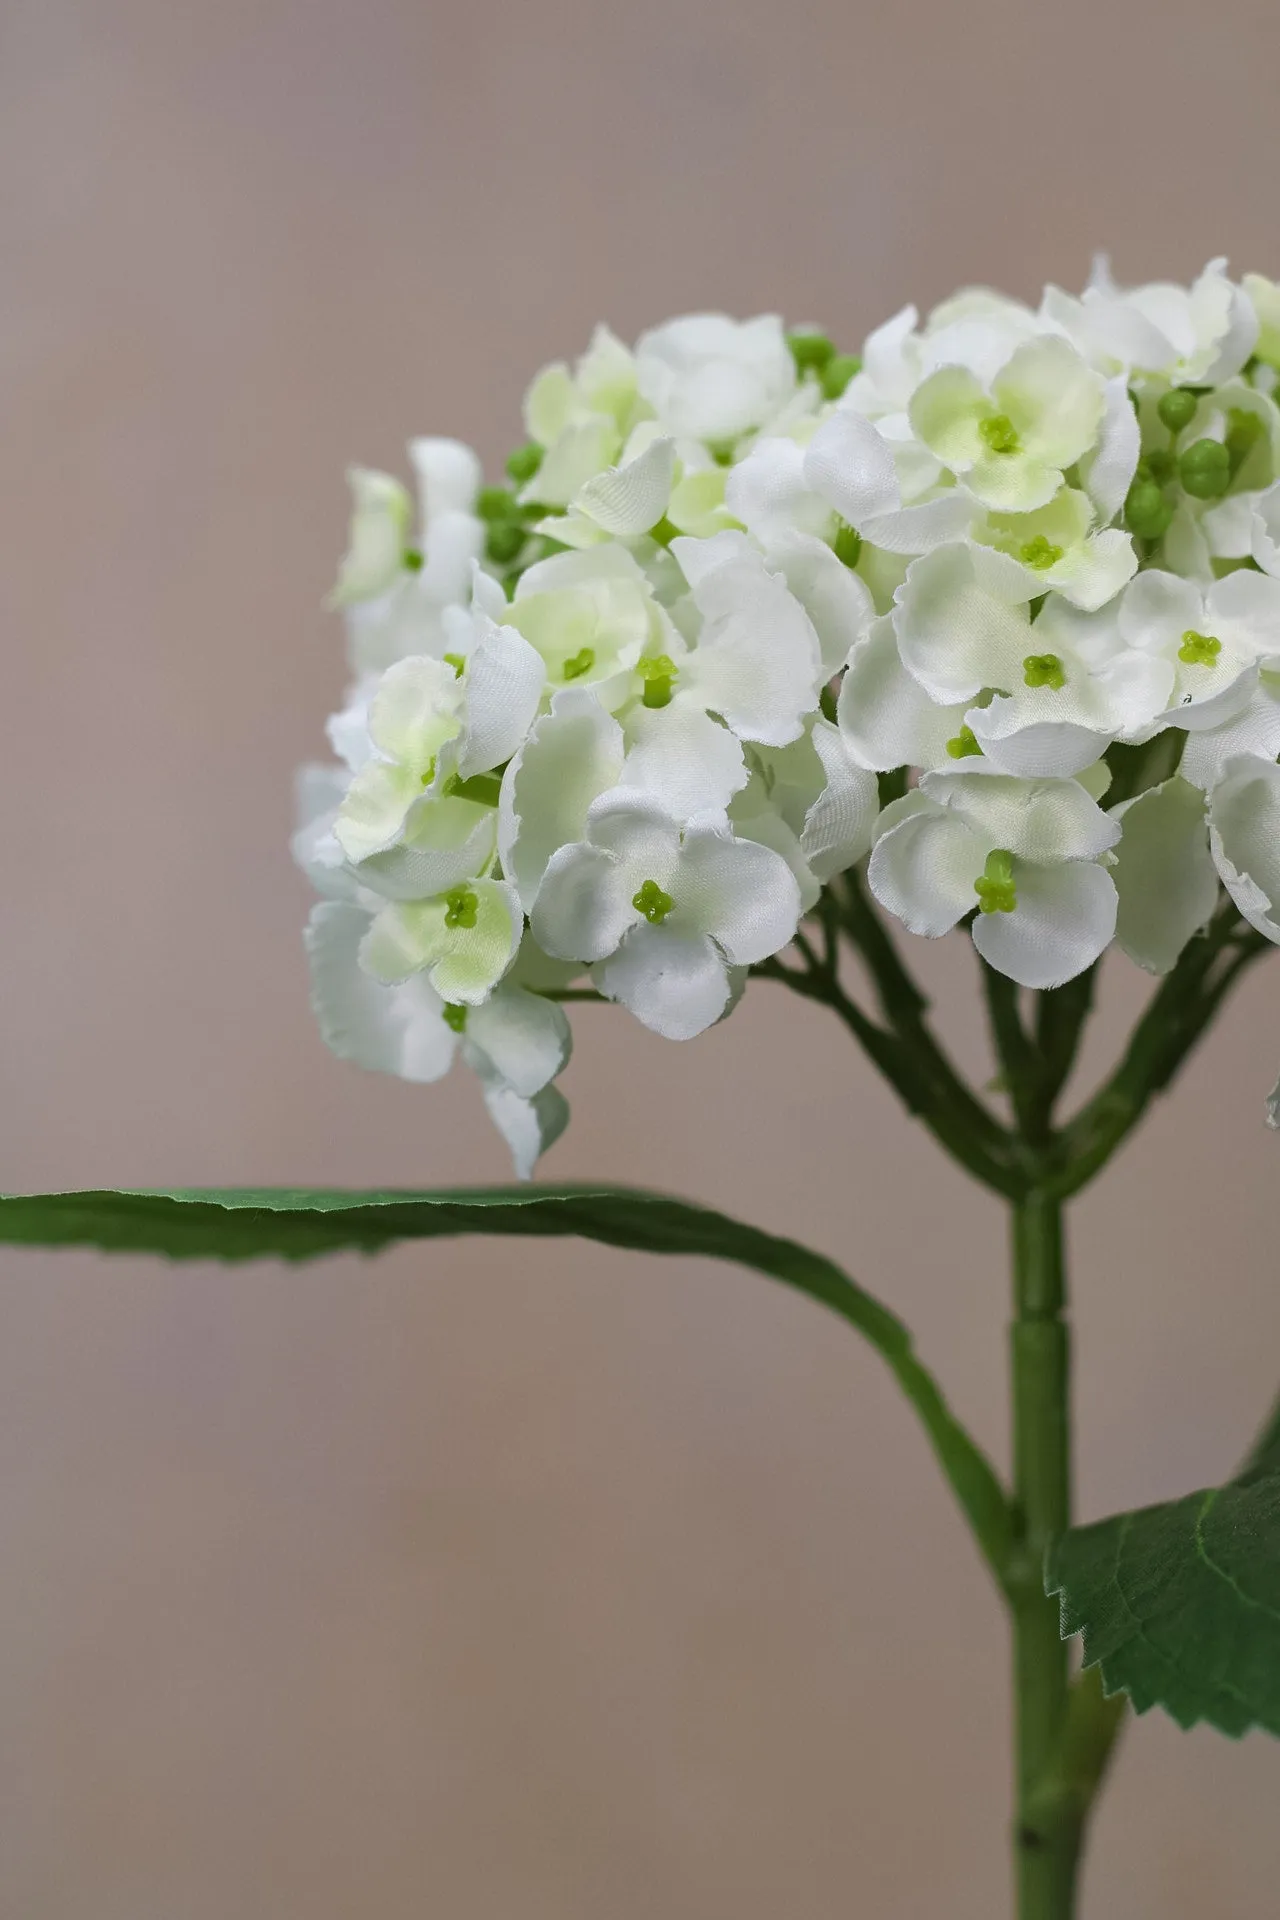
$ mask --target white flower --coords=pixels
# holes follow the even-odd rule
[[[516,890],[507,882],[471,877],[431,898],[391,901],[376,916],[360,948],[360,964],[372,977],[387,984],[401,983],[420,971],[447,1003],[479,1006],[511,967],[520,941],[523,919]]]
[[[803,471],[807,486],[873,545],[896,554],[919,554],[963,538],[975,516],[974,502],[963,489],[948,487],[925,498],[905,500],[899,466],[902,456],[877,427],[846,405],[834,411],[816,431],[805,455]],[[926,484],[930,489],[938,469],[935,461]]]
[[[912,396],[908,415],[917,437],[985,507],[1002,512],[1027,512],[1046,506],[1063,483],[1063,473],[1096,445],[1104,413],[1104,384],[1065,339],[1048,335],[1020,345],[991,380],[989,389],[967,367],[943,366],[924,380]]]
[[[821,717],[815,717],[806,738],[782,749],[754,749],[749,784],[734,800],[729,814],[736,834],[772,847],[786,859],[796,877],[805,911],[815,905],[827,880],[851,867],[869,851],[879,810],[879,786],[874,774],[858,762],[840,730]]]
[[[946,704],[935,701],[901,662],[893,617],[887,614],[876,621],[863,641],[852,651],[837,701],[837,723],[857,764],[886,773],[901,766],[943,770],[952,762],[982,753],[966,719],[971,702],[968,698]]]
[[[636,377],[640,395],[651,406],[665,432],[719,446],[730,445],[745,434],[768,423],[790,398],[796,385],[795,365],[779,317],[766,314],[742,323],[719,313],[700,313],[672,320],[642,335],[636,345]]]
[[[668,618],[656,601],[643,571],[626,547],[611,543],[559,554],[530,566],[520,577],[513,602],[502,610],[502,620],[523,635],[545,662],[547,695],[563,686],[592,688],[605,706],[613,711],[632,695],[635,669],[643,652],[662,654],[673,632]]]
[[[565,508],[590,479],[610,466],[617,458],[638,414],[634,357],[607,327],[600,325],[573,373],[561,362],[544,368],[531,384],[524,401],[524,421],[532,444],[543,451],[539,465],[521,491],[520,500]]]
[[[567,1063],[571,1049],[570,1029],[562,1007],[510,977],[484,1003],[473,1007],[446,1004],[421,972],[392,985],[374,978],[358,963],[370,916],[353,905],[326,902],[314,908],[306,932],[312,1003],[325,1042],[339,1058],[414,1082],[434,1082],[444,1077],[459,1052],[481,1079],[488,1109],[511,1148],[518,1176],[528,1179],[537,1156],[560,1134],[567,1119],[567,1105],[550,1084]]]
[[[357,768],[333,829],[346,857],[357,862],[388,851],[400,838],[434,834],[430,819],[449,809],[456,788],[505,763],[523,741],[540,702],[546,670],[538,653],[515,632],[478,615],[485,629],[467,657],[453,661],[421,656],[400,661],[381,678],[368,710],[368,735],[375,754]],[[482,796],[496,805],[497,783],[491,795]]]
[[[743,534],[725,532],[704,540],[681,537],[672,542],[672,554],[688,580],[698,642],[689,648],[673,630],[662,653],[649,653],[638,665],[644,688],[623,719],[628,748],[622,782],[658,794],[673,814],[686,819],[706,810],[722,810],[748,779],[741,742],[781,747],[802,736],[806,716],[817,708],[823,668],[817,635],[802,606]]]
[[[1258,318],[1246,294],[1227,279],[1224,259],[1211,261],[1191,288],[1160,282],[1122,291],[1114,284],[1106,257],[1098,257],[1090,285],[1079,301],[1053,287],[1047,290],[1042,311],[1049,322],[1061,326],[1093,364],[1109,372],[1163,374],[1174,384],[1212,385],[1233,376],[1245,365],[1258,337]]]
[[[522,749],[512,758],[503,775],[499,806],[498,847],[504,873],[516,886],[526,912],[533,907],[548,861],[559,848],[583,839],[590,805],[616,785],[621,774],[625,750],[621,725],[606,712],[592,691],[567,687],[554,694],[549,712],[538,719]]]
[[[1280,582],[1248,570],[1237,570],[1206,587],[1155,568],[1139,574],[1126,589],[1119,605],[1119,628],[1128,645],[1168,663],[1173,671],[1173,688],[1166,707],[1166,718],[1187,729],[1214,728],[1242,712],[1255,688],[1258,660],[1280,650]]]
[[[484,527],[474,511],[481,478],[480,462],[472,449],[452,439],[422,438],[410,442],[409,454],[416,473],[420,505],[420,527],[414,544],[412,503],[406,490],[393,477],[357,467],[349,473],[354,499],[349,546],[331,602],[346,609],[350,663],[357,674],[378,671],[412,653],[443,651],[440,621],[444,609],[468,598],[473,568],[484,549]]]
[[[1052,591],[1083,611],[1095,611],[1113,598],[1136,572],[1138,563],[1131,536],[1117,528],[1095,530],[1094,510],[1087,494],[1064,485],[1044,508],[1025,514],[989,514],[975,529],[975,539],[999,549],[1023,568],[1025,583],[1033,593]]]
[[[1116,941],[1136,964],[1155,974],[1171,970],[1189,940],[1209,922],[1219,896],[1218,878],[1209,847],[1203,793],[1177,775],[1115,808],[1113,817],[1120,821],[1123,835],[1112,856],[1111,874],[1119,897]]]
[[[1206,792],[1215,786],[1228,760],[1240,755],[1253,755],[1272,762],[1280,755],[1280,652],[1260,667],[1256,684],[1246,705],[1216,728],[1204,728],[1188,733],[1178,770],[1184,778]]]
[[[1209,797],[1208,813],[1212,854],[1222,881],[1245,919],[1268,939],[1280,944],[1280,764],[1248,755],[1229,760]]]
[[[551,956],[590,963],[600,992],[621,1002],[644,1024],[668,1038],[691,1038],[718,1019],[731,1001],[730,967],[747,966],[780,950],[793,936],[800,913],[799,889],[790,868],[776,852],[755,842],[735,839],[724,816],[710,815],[684,829],[651,795],[620,789],[597,800],[589,810],[584,841],[561,849],[549,861],[532,913],[533,936]]]
[[[964,717],[979,749],[1002,771],[1022,776],[1076,774],[1098,757],[1113,736],[1128,734],[1151,722],[1168,703],[1173,682],[1171,666],[1125,642],[1113,615],[1081,613],[1053,595],[1033,623],[1030,616],[1027,569],[992,549],[971,543],[939,550],[912,563],[894,616],[902,662],[936,702],[949,706],[991,695],[987,704],[971,705]]]
[[[876,897],[914,933],[939,938],[977,907],[972,935],[976,948],[991,965],[1024,987],[1044,989],[1059,985],[1092,965],[1109,944],[1116,928],[1116,886],[1097,860],[1120,836],[1120,825],[1103,812],[1079,783],[1071,780],[1022,781],[979,773],[928,773],[917,790],[884,810],[869,867],[869,882]]]

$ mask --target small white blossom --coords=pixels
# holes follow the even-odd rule
[[[790,868],[777,853],[758,843],[734,838],[726,817],[711,815],[684,828],[652,796],[620,789],[597,800],[588,812],[584,841],[561,849],[548,863],[530,920],[539,945],[554,957],[591,963],[596,984],[606,997],[622,1001],[642,1023],[671,1038],[690,1038],[721,1017],[731,998],[730,968],[749,965],[775,952],[791,938],[800,914],[799,888]]]
[[[768,424],[781,410],[796,387],[796,369],[777,315],[764,315],[741,323],[721,314],[704,313],[673,320],[642,335],[636,346],[637,388],[667,433],[727,447],[752,430]]]

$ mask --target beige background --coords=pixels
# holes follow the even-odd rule
[[[4,932],[2,1183],[430,1183],[506,1177],[470,1084],[418,1092],[333,1063],[311,1029],[299,943],[306,892],[285,861],[289,779],[340,691],[339,632],[318,610],[343,530],[345,460],[395,463],[410,432],[473,436],[496,465],[528,374],[607,316],[623,332],[702,303],[823,321],[848,345],[896,306],[984,278],[1030,296],[1046,276],[1078,285],[1099,243],[1127,277],[1194,272],[1209,253],[1277,269],[1274,6],[1077,0],[1074,7],[576,0],[486,10],[450,0],[8,0],[0,30]],[[736,1271],[589,1250],[476,1243],[288,1273],[6,1254],[0,1269],[0,1912],[17,1920],[832,1920],[990,1920],[1004,1910],[1005,1716],[1003,1625],[919,1438],[874,1359],[832,1319]],[[680,1052],[591,1009],[567,1083],[578,1119],[547,1171],[679,1187],[831,1248],[904,1310],[983,1438],[1003,1449],[1001,1220],[936,1157],[825,1018],[760,987],[729,1027]],[[1181,1492],[1230,1466],[1280,1378],[1274,1215],[1279,1146],[1260,1126],[1260,1098],[1280,1055],[1275,970],[1257,978],[1178,1093],[1082,1207],[1076,1226],[1083,1513]],[[1280,1753],[1153,1720],[1132,1732],[1099,1826],[1088,1886],[1090,1920],[1254,1920],[1274,1907]],[[963,948],[927,956],[961,1047],[976,1060],[974,986]],[[1136,1005],[1141,982],[1118,967],[1112,1014]]]

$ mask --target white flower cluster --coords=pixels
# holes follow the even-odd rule
[[[395,478],[357,468],[350,544],[333,598],[347,611],[353,684],[328,733],[339,764],[305,770],[296,855],[323,897],[307,929],[316,1012],[337,1054],[415,1080],[436,1080],[461,1051],[525,1175],[568,1114],[554,1082],[571,1048],[563,996],[593,989],[668,1038],[690,1038],[732,1010],[751,967],[784,949],[833,876],[864,860],[874,896],[912,932],[935,938],[966,920],[983,958],[1025,988],[1052,988],[1090,966],[1114,940],[1141,967],[1167,972],[1227,889],[1253,927],[1280,940],[1280,289],[1255,275],[1236,285],[1214,261],[1193,285],[1119,289],[1102,266],[1080,299],[1048,288],[1038,311],[984,290],[962,292],[921,322],[910,307],[870,335],[858,359],[773,317],[687,316],[651,330],[630,350],[602,327],[577,365],[545,368],[525,397],[527,444],[507,462],[511,487],[483,487],[479,459],[456,441],[413,442],[420,507]]]

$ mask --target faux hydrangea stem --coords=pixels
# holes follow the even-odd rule
[[[1016,1761],[1015,1864],[1018,1920],[1072,1920],[1083,1814],[1067,1777],[1065,1740],[1070,1694],[1069,1646],[1060,1637],[1058,1604],[1044,1595],[1043,1568],[1048,1545],[1070,1524],[1069,1334],[1064,1315],[1066,1297],[1061,1205],[1035,1190],[1013,1206],[1014,1316],[1011,1331],[1014,1492],[1018,1542],[1008,1580],[1013,1632]]]

